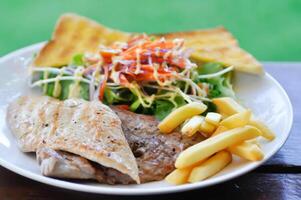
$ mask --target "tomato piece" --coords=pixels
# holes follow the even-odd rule
[[[104,68],[104,79],[101,84],[99,88],[99,95],[98,97],[101,102],[103,99],[106,86],[107,80],[108,82],[109,70],[108,65],[105,65]]]
[[[122,105],[116,105],[115,107],[119,108],[123,110],[130,110],[129,107],[129,105],[124,104]]]

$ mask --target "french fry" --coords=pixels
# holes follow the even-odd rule
[[[262,151],[259,147],[258,145],[250,143],[246,141],[238,145],[234,146],[232,146],[228,147],[228,150],[232,153],[236,155],[251,161],[258,161],[263,159],[264,155]]]
[[[218,126],[217,128],[211,136],[212,137],[217,135],[230,129],[226,128],[228,127],[222,126]]]
[[[257,139],[258,138],[254,138],[252,139],[244,141],[251,144],[256,144],[259,148],[260,146],[260,145]]]
[[[223,97],[221,98],[214,98],[212,101],[216,106],[219,113],[223,115],[224,116],[230,116],[237,113],[242,112],[246,109],[238,103],[232,98],[228,97]]]
[[[245,111],[246,109],[235,101],[234,99],[227,97],[224,97],[220,98],[216,98],[211,101],[217,106],[217,110],[225,117],[226,116],[230,116],[237,113]],[[262,132],[262,137],[266,138],[266,139],[271,141],[272,140],[275,138],[275,134],[263,123],[256,119],[252,119],[254,118],[252,117],[248,124],[257,128]]]
[[[181,152],[177,159],[175,163],[176,168],[182,169],[191,166],[200,162],[217,152],[227,148],[228,147],[256,137],[260,135],[260,131],[256,128],[248,125],[247,126],[233,129],[227,131],[222,134],[217,135],[192,146]]]
[[[198,115],[204,112],[207,108],[207,107],[205,104],[197,102],[193,102],[191,103],[190,103],[178,108],[172,112],[166,117],[160,123],[158,126],[159,130],[163,133],[169,133],[173,130],[183,122],[187,119],[188,119],[196,115]]]
[[[250,110],[246,110],[232,115],[226,118],[219,123],[221,124],[219,125],[224,126],[230,129],[235,128],[242,127],[248,124],[250,120],[252,114]]]
[[[219,123],[222,117],[222,115],[218,113],[213,112],[209,112],[206,114],[205,121],[206,121],[216,126],[218,126]]]
[[[263,123],[258,120],[254,119],[253,119],[251,120],[250,120],[248,124],[253,126],[257,128],[261,131],[262,135],[260,135],[270,141],[273,140],[275,138],[275,134]]]
[[[194,183],[192,182],[197,182],[205,179],[216,174],[217,173],[227,166],[232,160],[232,155],[227,151],[220,151],[208,159],[203,162],[198,166],[193,168],[189,176],[188,181],[189,182]]]
[[[260,147],[256,137],[252,139],[243,141],[243,142],[237,145],[232,146],[228,147],[228,150],[232,153],[248,160],[255,161],[261,160],[264,156],[264,155],[260,148]],[[223,126],[219,126],[217,129],[217,131],[213,134],[211,135],[214,136],[220,134],[226,130],[227,130],[227,128]],[[219,129],[221,130],[218,130]]]
[[[219,126],[216,130],[211,136],[212,137],[224,132],[228,130],[229,130],[229,129],[223,126]],[[254,138],[252,139],[243,141],[250,144],[254,144],[258,146],[259,148],[260,146],[260,145],[257,139],[258,138]]]
[[[203,132],[206,136],[207,137],[209,137],[215,130],[216,128],[217,127],[212,124],[206,121],[203,121],[199,129],[202,133]]]
[[[181,133],[184,135],[189,137],[195,134],[199,129],[204,120],[204,117],[202,116],[196,115],[198,116],[195,116],[188,120],[188,122],[184,124],[184,125],[181,130]]]
[[[184,169],[176,169],[167,176],[165,178],[166,181],[171,184],[178,185],[187,183],[187,180],[192,169],[193,168],[186,168]]]

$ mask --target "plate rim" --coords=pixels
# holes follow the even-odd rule
[[[288,104],[289,121],[288,122],[287,130],[285,130],[285,137],[275,149],[271,152],[269,156],[264,157],[264,160],[258,162],[254,162],[245,167],[234,174],[226,174],[221,177],[216,177],[216,179],[212,181],[208,180],[201,182],[187,184],[183,185],[166,187],[158,188],[118,188],[98,186],[84,185],[80,183],[75,183],[68,181],[43,176],[17,166],[11,163],[6,161],[0,157],[0,165],[5,168],[15,173],[30,179],[46,184],[64,189],[73,190],[81,192],[85,192],[102,194],[113,195],[150,195],[172,193],[186,191],[194,189],[207,187],[224,182],[242,175],[247,173],[253,170],[263,164],[279,151],[281,147],[285,144],[290,134],[293,123],[293,109],[292,104],[288,95],[285,90],[277,80],[269,74],[270,73],[265,72],[265,76],[273,82],[277,88],[282,94],[285,100]],[[41,48],[46,42],[41,42],[35,44],[24,47],[0,57],[0,64],[8,60],[21,54],[25,51],[31,51],[35,49]]]

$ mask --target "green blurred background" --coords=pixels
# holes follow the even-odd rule
[[[49,39],[56,20],[62,13],[69,12],[73,12],[90,17],[108,26],[127,31],[144,32],[148,33],[153,32],[167,32],[188,30],[212,27],[222,25],[229,29],[238,39],[242,47],[256,56],[259,60],[282,61],[301,61],[301,47],[300,43],[301,31],[301,0],[210,0],[118,0],[54,0],[50,1],[46,0],[0,0],[0,56],[14,50],[31,44]]]

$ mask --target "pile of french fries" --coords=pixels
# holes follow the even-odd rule
[[[190,137],[196,134],[201,134],[207,138],[203,141],[188,148],[180,153],[175,163],[176,169],[166,177],[166,181],[176,185],[201,181],[216,174],[228,165],[232,160],[232,154],[236,155],[244,159],[251,161],[257,161],[262,160],[264,156],[257,139],[260,136],[268,140],[273,140],[276,136],[268,127],[261,122],[255,119],[250,110],[243,107],[233,99],[228,97],[216,98],[212,100],[217,108],[217,112],[209,112],[204,116],[200,115],[208,109],[205,104],[197,102],[193,102],[185,105],[175,110],[166,117],[158,126],[161,132],[168,134],[178,127],[182,125],[181,131],[184,136]]]

